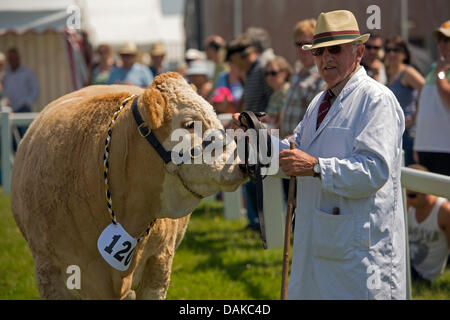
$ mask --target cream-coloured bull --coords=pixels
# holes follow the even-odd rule
[[[18,148],[12,175],[12,209],[14,217],[32,252],[39,291],[42,297],[48,299],[124,299],[128,298],[147,299],[164,299],[168,288],[174,252],[184,235],[191,213],[200,201],[196,194],[207,197],[220,189],[231,191],[244,181],[244,175],[235,164],[185,164],[178,167],[178,175],[169,173],[160,157],[152,146],[139,133],[131,111],[131,100],[117,116],[112,132],[109,157],[109,187],[117,220],[131,236],[138,238],[152,220],[157,219],[150,233],[137,246],[128,271],[118,271],[105,262],[97,248],[97,241],[101,233],[111,222],[105,197],[104,163],[105,139],[109,122],[123,100],[133,94],[139,95],[138,111],[166,150],[170,150],[178,143],[169,138],[174,129],[189,128],[194,120],[202,121],[203,129],[223,129],[211,106],[194,91],[181,76],[175,73],[167,73],[157,77],[148,89],[131,86],[116,85],[108,86],[92,86],[64,96],[49,104],[31,125]],[[79,266],[81,273],[81,289],[70,289],[66,286],[68,277],[67,268],[72,265]]]

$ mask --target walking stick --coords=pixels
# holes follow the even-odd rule
[[[285,228],[284,249],[283,262],[282,277],[281,296],[281,300],[286,300],[287,296],[288,277],[289,271],[289,263],[290,243],[291,231],[292,219],[292,215],[296,205],[295,202],[295,187],[296,177],[291,175],[289,183],[288,198],[286,219]],[[291,140],[290,145],[291,150],[295,149],[295,142]]]

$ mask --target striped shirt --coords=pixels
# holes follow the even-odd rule
[[[269,99],[273,91],[268,85],[265,80],[263,67],[259,59],[252,64],[246,75],[246,79],[244,85],[244,91],[243,95],[244,103],[244,111],[264,112],[268,104]]]
[[[283,138],[292,134],[294,130],[301,121],[312,99],[320,92],[325,89],[325,84],[318,74],[316,65],[314,65],[308,69],[305,74],[301,75],[298,73],[294,75],[291,81],[291,86],[287,94],[286,102],[282,110],[282,116],[280,130],[280,137]]]

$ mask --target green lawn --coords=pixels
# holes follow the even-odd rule
[[[246,220],[230,221],[224,220],[222,214],[222,205],[219,201],[206,204],[202,204],[192,216],[186,235],[175,256],[170,287],[168,292],[167,299],[279,299],[281,281],[282,249],[270,250],[264,250],[258,234],[249,230],[244,230]],[[17,227],[11,214],[9,197],[3,195],[0,190],[0,299],[39,299],[39,295],[35,284],[33,262],[27,245]],[[448,268],[444,275],[435,283],[431,287],[414,285],[413,290],[414,299],[450,299],[450,272]]]

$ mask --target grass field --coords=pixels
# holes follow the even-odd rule
[[[250,230],[244,230],[246,220],[230,221],[224,220],[222,214],[223,205],[217,201],[200,206],[192,216],[186,235],[175,256],[170,287],[166,299],[231,299],[279,299],[281,280],[282,258],[282,249],[264,250],[258,234]],[[9,197],[0,194],[0,299],[40,299],[34,277],[33,262],[27,245],[19,231],[11,214]],[[430,287],[413,284],[413,299],[450,299],[450,272],[448,268],[444,275]]]

